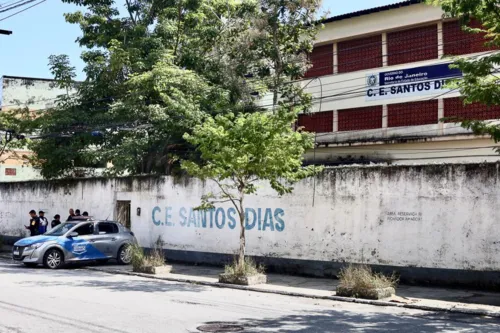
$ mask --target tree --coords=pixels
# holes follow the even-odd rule
[[[454,58],[454,66],[459,68],[463,74],[463,78],[451,81],[449,86],[460,91],[465,103],[479,102],[485,105],[486,111],[489,106],[500,105],[500,78],[497,74],[500,61],[500,53],[488,52],[482,56],[469,58]],[[500,14],[497,0],[427,0],[432,4],[441,6],[447,17],[459,18],[463,30],[472,33],[484,35],[485,44],[494,50],[500,48]],[[500,125],[476,119],[454,119],[461,122],[462,127],[470,129],[477,135],[489,134],[496,142],[500,142]],[[482,27],[478,28],[471,28],[468,24],[472,18],[481,23]]]
[[[293,189],[292,184],[300,180],[313,175],[321,169],[313,166],[302,167],[302,162],[305,151],[313,147],[313,139],[310,133],[293,131],[293,125],[296,120],[297,109],[291,112],[281,107],[275,114],[261,113],[219,115],[214,118],[209,118],[201,125],[196,126],[192,134],[185,134],[184,138],[198,149],[201,155],[201,162],[183,161],[181,167],[190,174],[203,180],[209,179],[216,183],[221,193],[209,193],[202,197],[202,203],[199,209],[211,209],[218,203],[230,202],[238,213],[240,225],[240,244],[238,254],[238,267],[244,267],[246,241],[245,236],[245,196],[257,193],[257,181],[269,182],[270,186],[280,195],[290,193]]]
[[[255,0],[237,1],[218,0],[126,1],[125,15],[121,16],[114,3],[106,0],[63,0],[84,7],[86,11],[66,15],[66,21],[80,26],[83,34],[78,40],[81,46],[89,49],[81,54],[84,61],[86,78],[78,87],[78,93],[68,102],[43,115],[42,132],[47,137],[33,145],[43,175],[48,178],[65,175],[78,166],[101,165],[111,161],[113,165],[107,171],[108,175],[133,174],[170,174],[179,169],[179,159],[199,159],[191,145],[182,138],[184,134],[203,122],[205,118],[220,114],[257,112],[262,110],[261,101],[254,95],[272,93],[274,106],[283,103],[306,106],[311,100],[298,86],[287,82],[301,76],[307,68],[305,53],[312,49],[312,39],[319,27],[314,24],[319,1],[313,0],[299,1]],[[60,69],[55,74],[61,76],[61,83],[68,83],[68,64],[64,57],[52,58]]]

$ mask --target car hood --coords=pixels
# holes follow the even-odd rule
[[[57,236],[40,235],[38,236],[28,237],[20,240],[15,243],[14,246],[28,246],[33,244],[56,240],[59,237]]]

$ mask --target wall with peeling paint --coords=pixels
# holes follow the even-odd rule
[[[1,79],[1,88],[0,105],[3,111],[10,109],[15,109],[21,107],[29,107],[30,110],[41,110],[50,108],[57,104],[58,97],[66,94],[66,90],[58,88],[55,80],[47,79],[9,76],[3,76]],[[69,91],[70,95],[76,92],[76,90]]]
[[[246,205],[255,211],[255,224],[247,233],[248,253],[255,256],[332,263],[354,262],[395,267],[414,267],[480,271],[500,270],[500,232],[498,227],[500,198],[499,175],[500,164],[467,164],[459,165],[395,166],[391,167],[355,167],[328,169],[315,179],[308,179],[296,185],[294,193],[280,198],[267,186],[261,186],[258,196],[249,196]],[[50,218],[57,213],[65,217],[69,208],[78,208],[98,218],[114,217],[116,200],[130,200],[132,212],[132,227],[142,246],[149,247],[160,234],[166,243],[165,249],[187,253],[235,254],[238,244],[238,224],[234,229],[229,205],[222,205],[213,213],[208,212],[205,219],[191,209],[199,204],[201,194],[216,190],[211,184],[192,179],[140,177],[136,178],[75,180],[44,182],[0,183],[0,234],[17,235],[27,222],[29,209],[44,209]],[[249,224],[253,224],[253,213],[249,213]],[[141,215],[137,216],[137,208],[141,208]]]

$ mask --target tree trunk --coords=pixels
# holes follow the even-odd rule
[[[243,194],[241,194],[240,199],[239,215],[240,219],[240,244],[238,256],[238,266],[242,268],[244,267],[245,263],[245,250],[246,246],[245,231],[245,212],[243,206]]]

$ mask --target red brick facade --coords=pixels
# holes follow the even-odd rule
[[[488,107],[479,103],[475,103],[464,105],[461,98],[449,98],[444,100],[444,117],[447,118],[446,122],[454,122],[466,119],[469,120],[483,120],[500,119],[500,106],[492,106]]]
[[[315,77],[325,75],[333,74],[333,44],[328,45],[320,46],[315,47],[309,57],[312,66],[305,75],[306,78]]]
[[[410,126],[432,124],[438,123],[438,100],[431,100],[427,101],[424,101],[408,103],[392,104],[388,105],[388,127]]]
[[[387,41],[388,63],[389,66],[426,60],[437,59],[438,57],[438,43],[437,26],[435,23],[434,25],[393,32],[387,34]]]
[[[338,131],[364,130],[371,129],[382,128],[382,116],[383,108],[380,104],[380,106],[365,107],[361,108],[356,108],[338,111]]]
[[[491,50],[484,45],[487,40],[484,38],[486,34],[480,33],[470,33],[463,30],[459,21],[443,22],[443,50],[445,55],[460,55],[476,53]],[[480,23],[474,20],[470,22],[469,27],[476,28],[482,27]]]
[[[324,133],[333,132],[333,111],[327,111],[325,112],[320,112],[308,114],[303,114],[299,115],[298,120],[298,127],[304,127],[304,131],[305,130],[309,132]]]
[[[338,62],[338,73],[344,73],[373,68],[382,67],[382,36],[379,35],[368,37],[340,42],[337,44]]]

